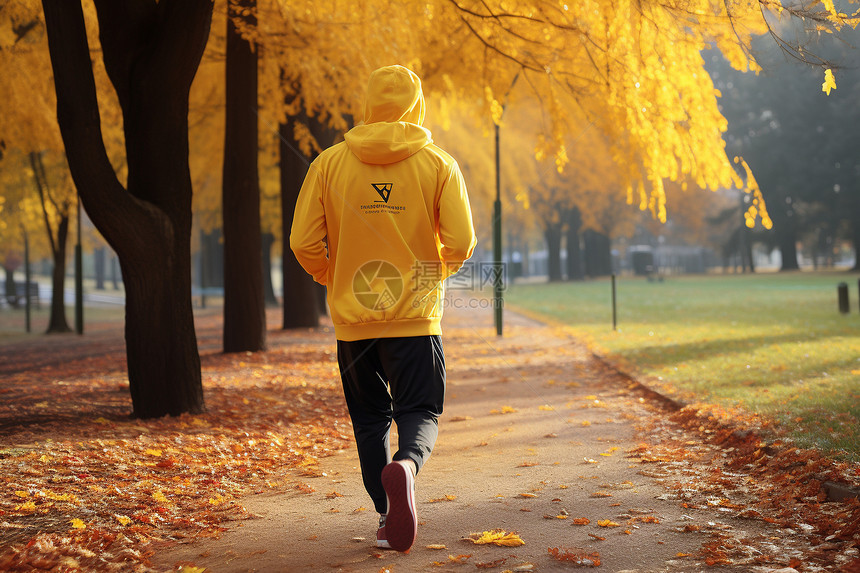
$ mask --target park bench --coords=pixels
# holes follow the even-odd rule
[[[7,304],[14,307],[19,307],[24,305],[26,301],[25,296],[29,297],[30,301],[38,307],[40,304],[39,287],[38,283],[34,282],[29,283],[29,290],[26,282],[14,282],[15,288],[14,293],[10,293],[6,292],[6,282],[0,282],[0,287],[3,291],[3,295],[0,299]]]

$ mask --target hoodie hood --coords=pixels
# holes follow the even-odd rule
[[[425,104],[420,80],[414,72],[402,66],[395,65],[376,69],[370,76],[365,109],[364,124],[354,128],[345,135],[346,145],[363,163],[378,164],[388,164],[401,161],[433,142],[430,132],[422,127],[425,111]]]

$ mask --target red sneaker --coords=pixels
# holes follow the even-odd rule
[[[388,508],[384,528],[384,535],[390,547],[398,551],[404,552],[410,549],[415,540],[417,532],[417,520],[414,496],[414,476],[412,468],[413,462],[406,460],[399,460],[387,464],[383,469],[381,477],[383,486],[386,492],[388,503]]]
[[[379,523],[377,535],[377,548],[387,549],[391,549],[391,547],[387,540],[386,532],[385,528],[386,520],[386,515],[380,515],[379,519]]]

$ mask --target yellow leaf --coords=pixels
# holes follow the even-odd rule
[[[114,517],[121,525],[126,526],[131,522],[130,518],[126,516],[117,514],[114,514]]]
[[[479,534],[475,533],[464,539],[477,544],[493,544],[499,546],[514,547],[526,544],[515,532],[508,532],[501,529],[493,529],[495,530],[485,531]]]
[[[177,573],[205,573],[207,570],[204,568],[194,566],[180,565],[178,569],[177,568]]]
[[[160,457],[162,455],[162,451],[158,449],[148,449],[143,452],[147,455],[148,455],[156,457]]]
[[[510,406],[503,406],[500,413],[504,414],[517,412],[518,411],[514,408]]]
[[[81,519],[75,518],[69,521],[74,529],[82,530],[86,528],[86,525]]]
[[[553,411],[554,409],[554,407],[549,405],[542,405],[537,409],[544,411]]]
[[[608,520],[598,520],[598,526],[603,527],[618,527],[620,524],[617,523],[607,519]]]
[[[831,89],[835,89],[837,88],[832,70],[828,68],[825,71],[825,80],[822,86],[822,91],[826,93],[829,96]]]
[[[15,495],[21,498],[25,498],[29,497],[29,493],[25,491],[14,491]]]
[[[35,503],[32,501],[28,501],[15,507],[16,512],[17,511],[35,511]]]
[[[169,501],[166,497],[162,491],[158,490],[158,491],[153,492],[152,497],[157,501],[161,503],[168,503]]]
[[[447,549],[446,545],[442,544],[432,544],[425,546],[427,549],[436,550],[443,550]]]
[[[98,424],[110,424],[110,421],[103,417],[99,417],[95,419],[94,422]]]

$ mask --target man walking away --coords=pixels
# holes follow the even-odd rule
[[[289,243],[302,267],[318,282],[327,286],[328,303],[335,330],[339,365],[345,397],[354,429],[364,485],[380,515],[377,546],[409,551],[418,532],[413,480],[430,455],[436,441],[445,392],[445,364],[441,334],[445,278],[456,272],[471,255],[476,242],[466,187],[457,162],[432,142],[431,133],[422,126],[426,106],[418,76],[402,66],[386,66],[371,73],[363,123],[345,134],[345,141],[328,148],[311,165],[298,198]],[[398,425],[398,451],[390,455],[389,436],[392,420]]]

